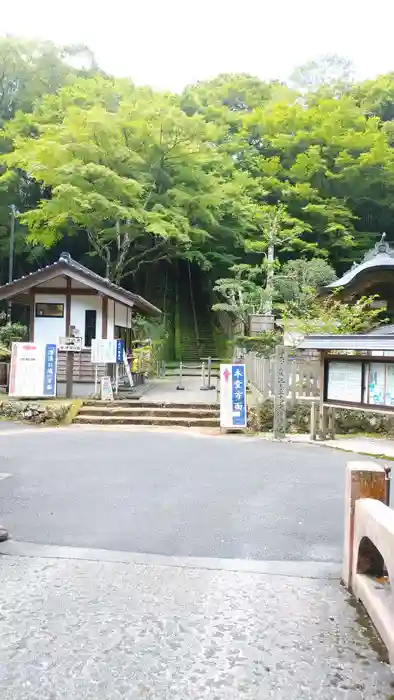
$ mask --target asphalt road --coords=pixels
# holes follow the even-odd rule
[[[342,557],[343,497],[346,462],[352,458],[347,454],[318,447],[275,443],[247,437],[209,437],[182,433],[138,432],[72,429],[0,432],[0,472],[11,475],[0,480],[0,522],[8,528],[13,539],[30,542],[121,550],[167,555],[257,559],[340,562]]]

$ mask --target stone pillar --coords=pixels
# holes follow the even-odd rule
[[[275,386],[274,403],[274,437],[277,439],[284,439],[286,436],[286,405],[288,386],[287,362],[288,354],[287,349],[283,346],[278,346],[276,350]]]
[[[352,589],[352,574],[354,550],[354,531],[355,501],[361,498],[372,498],[386,503],[386,492],[387,486],[386,475],[383,466],[375,462],[358,462],[354,461],[347,464],[345,491],[344,557],[342,577],[346,588]]]
[[[312,441],[316,441],[318,425],[319,406],[318,403],[313,400],[311,401],[310,424],[310,438]]]

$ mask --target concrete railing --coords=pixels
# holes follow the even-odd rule
[[[394,530],[394,511],[386,505],[388,481],[384,468],[371,462],[354,462],[348,464],[346,492],[345,540],[343,578],[345,583],[355,596],[364,606],[387,648],[391,665],[394,664],[394,588]]]

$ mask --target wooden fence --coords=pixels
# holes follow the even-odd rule
[[[312,355],[299,355],[290,348],[286,352],[285,374],[286,394],[289,404],[294,405],[298,399],[319,397],[319,371],[320,365],[318,356]],[[258,356],[254,353],[247,353],[244,359],[246,367],[248,381],[255,387],[261,396],[262,400],[275,397],[276,378],[278,363],[278,358],[277,354],[267,359]]]

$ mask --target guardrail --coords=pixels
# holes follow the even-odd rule
[[[394,511],[387,505],[389,489],[389,472],[380,465],[370,462],[350,462],[347,469],[345,506],[346,510],[343,576],[344,582],[357,599],[361,601],[387,648],[390,662],[394,663]]]

